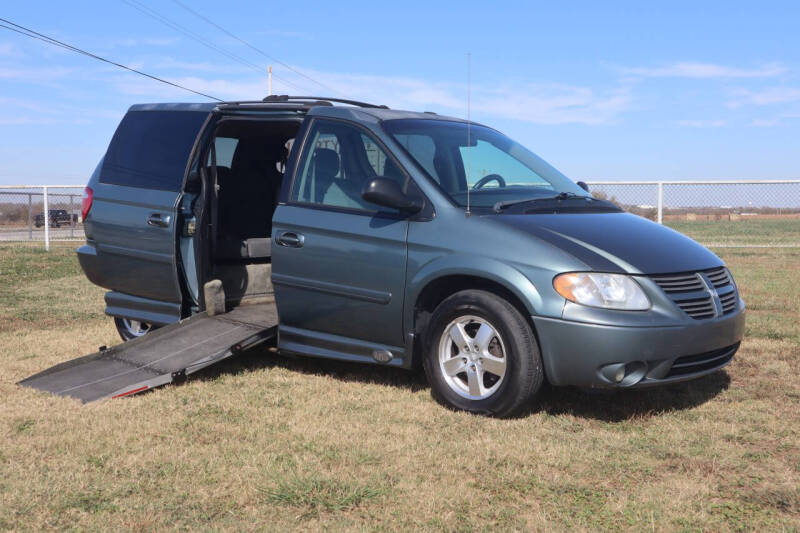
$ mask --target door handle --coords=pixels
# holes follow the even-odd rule
[[[167,215],[163,216],[158,213],[153,213],[146,220],[148,225],[156,227],[161,227],[165,228],[169,226],[171,220],[171,216]]]
[[[299,248],[303,246],[304,242],[304,235],[299,233],[286,231],[281,233],[276,236],[276,241],[280,246],[289,247]]]

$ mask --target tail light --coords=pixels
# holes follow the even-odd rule
[[[89,187],[85,187],[82,197],[82,210],[81,212],[82,216],[82,220],[85,221],[87,217],[92,206],[93,200],[93,190]]]

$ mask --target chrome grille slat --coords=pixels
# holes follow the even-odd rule
[[[699,311],[705,309],[713,309],[713,305],[710,301],[707,301],[694,304],[690,304],[680,303],[679,306],[683,309],[687,311],[691,310],[694,311]]]
[[[698,307],[713,307],[710,298],[707,298],[701,301],[685,301],[677,302],[680,307],[687,309]]]
[[[681,281],[692,280],[696,279],[696,273],[681,275],[657,275],[651,276],[653,279],[665,282],[674,282]]]
[[[670,285],[664,284],[661,285],[662,289],[673,292],[684,291],[702,290],[703,285],[698,281],[691,284]]]

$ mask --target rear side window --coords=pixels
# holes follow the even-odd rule
[[[208,112],[184,111],[129,111],[123,119],[116,131],[106,154],[99,182],[132,187],[176,191],[180,189],[190,153],[200,129],[208,116]]]

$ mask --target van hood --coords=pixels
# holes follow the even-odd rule
[[[630,213],[566,213],[562,214],[501,214],[492,216],[496,221],[532,235],[570,254],[593,270],[608,272],[621,272],[635,274],[649,274],[670,273],[711,269],[725,264],[715,254],[691,239],[671,229]]]

